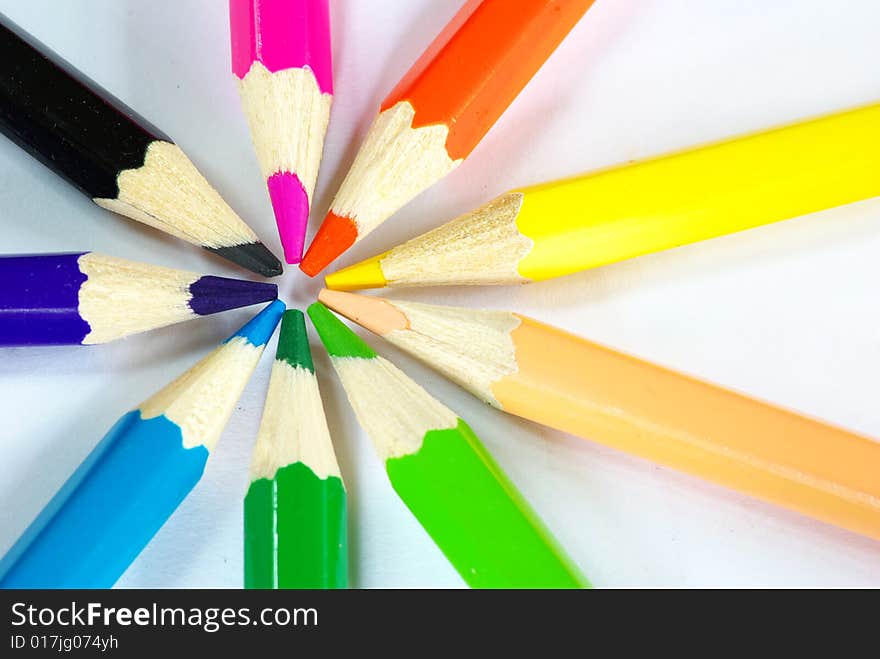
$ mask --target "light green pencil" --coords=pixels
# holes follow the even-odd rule
[[[483,588],[582,588],[590,585],[518,491],[501,470],[466,423],[388,361],[378,355],[320,302],[309,306],[308,313],[328,353],[359,421],[385,464],[392,486],[468,585]]]

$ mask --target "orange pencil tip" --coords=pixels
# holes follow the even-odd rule
[[[358,235],[357,227],[351,219],[343,216],[339,216],[332,212],[329,212],[308,249],[299,266],[302,271],[313,278],[355,243]]]

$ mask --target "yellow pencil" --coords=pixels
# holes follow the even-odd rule
[[[873,440],[645,361],[511,312],[470,310],[323,290],[319,298],[325,305],[382,337],[448,377],[485,402],[508,413],[636,455],[876,539],[880,539],[880,445]]]
[[[573,178],[508,192],[483,206],[388,251],[325,277],[328,288],[343,290],[397,286],[484,284],[511,284],[543,280],[735,232],[880,195],[880,103],[773,130]]]

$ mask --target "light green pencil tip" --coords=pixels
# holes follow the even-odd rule
[[[370,346],[361,339],[325,306],[318,301],[308,307],[307,312],[326,350],[331,357],[353,357],[371,359],[377,356]]]

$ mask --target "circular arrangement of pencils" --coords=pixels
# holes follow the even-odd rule
[[[334,96],[329,0],[228,0],[232,83],[237,88],[286,262],[311,278],[323,273],[326,287],[306,310],[286,308],[276,282],[243,277],[279,277],[284,266],[169,136],[0,14],[0,132],[106,210],[210,251],[244,270],[241,277],[224,277],[143,263],[90,251],[0,255],[0,347],[97,345],[233,309],[264,305],[245,325],[144,402],[125,410],[0,561],[1,588],[112,588],[198,483],[271,337],[279,334],[243,499],[243,585],[253,589],[348,588],[350,493],[337,456],[309,342],[307,318],[348,398],[350,410],[372,443],[392,489],[467,585],[478,588],[589,588],[590,565],[578,565],[467,423],[351,330],[344,317],[429,366],[495,410],[619,450],[864,536],[880,539],[880,442],[640,359],[512,311],[469,309],[350,292],[395,287],[517,285],[538,282],[880,196],[880,102],[673,153],[510,191],[399,245],[343,268],[332,269],[337,258],[465,161],[595,1],[591,0],[466,0],[382,101],[322,221],[314,222],[314,197]],[[306,245],[310,221],[317,233]]]

